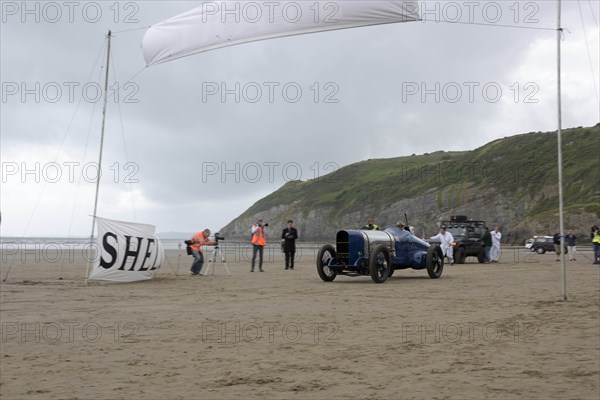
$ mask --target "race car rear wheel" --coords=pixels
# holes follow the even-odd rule
[[[376,283],[384,283],[389,276],[391,268],[390,259],[390,254],[388,248],[383,244],[379,244],[375,249],[370,256],[369,269],[372,280]]]
[[[432,245],[428,248],[426,259],[426,267],[428,274],[430,278],[435,279],[439,278],[442,274],[444,265],[444,260],[442,251],[438,244]]]
[[[328,282],[333,281],[338,274],[329,267],[329,261],[334,260],[336,255],[334,247],[331,245],[325,245],[321,247],[318,253],[316,261],[317,270],[320,277],[323,281]]]

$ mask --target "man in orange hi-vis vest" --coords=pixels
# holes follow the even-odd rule
[[[264,224],[262,219],[260,219],[251,227],[252,237],[251,242],[253,246],[253,252],[252,261],[251,272],[254,272],[255,264],[257,253],[259,254],[259,271],[264,272],[262,267],[263,259],[263,254],[264,246],[266,246],[266,237],[267,235],[266,228],[269,224]]]
[[[196,233],[190,240],[185,243],[189,245],[194,260],[190,271],[190,275],[198,276],[200,274],[204,261],[203,252],[202,254],[201,246],[206,245],[210,246],[215,245],[215,242],[209,241],[209,237],[211,233],[210,229],[205,229],[204,231]]]

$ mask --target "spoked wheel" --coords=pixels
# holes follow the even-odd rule
[[[430,278],[435,279],[439,278],[442,274],[444,265],[444,260],[442,251],[439,245],[431,245],[428,249],[426,259],[426,267],[428,274]]]
[[[319,251],[317,256],[316,263],[318,273],[321,279],[326,282],[331,282],[337,277],[337,273],[330,268],[329,265],[332,260],[335,260],[336,253],[334,247],[331,245],[324,245]]]
[[[390,259],[390,254],[388,248],[384,244],[380,244],[382,245],[377,246],[370,256],[369,269],[372,280],[376,283],[384,283],[389,276],[391,270]]]

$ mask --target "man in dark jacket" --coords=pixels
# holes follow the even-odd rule
[[[576,261],[575,257],[576,251],[576,236],[569,230],[567,235],[565,235],[564,239],[566,247],[567,247],[567,252],[569,256],[570,261]]]
[[[283,229],[281,237],[283,241],[283,251],[285,255],[285,270],[294,269],[295,245],[295,241],[298,237],[297,229],[293,227],[293,221],[288,219],[287,224],[287,228]]]
[[[561,253],[561,236],[559,232],[558,232],[554,234],[553,238],[554,248],[556,253],[557,259],[556,261],[560,261],[560,259],[559,257]]]
[[[489,263],[490,261],[490,253],[492,245],[492,237],[488,227],[485,227],[485,232],[482,238],[483,243],[484,247],[485,257],[485,263]]]

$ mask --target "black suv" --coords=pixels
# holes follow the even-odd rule
[[[547,251],[555,252],[554,245],[554,241],[552,236],[534,236],[534,237],[526,241],[525,247],[530,249],[531,251],[539,254],[543,254]]]
[[[456,264],[464,264],[466,257],[472,256],[477,257],[479,263],[485,263],[485,255],[482,238],[485,232],[485,222],[468,219],[467,216],[451,216],[450,221],[443,221],[442,224],[446,226],[446,231],[451,233],[454,238],[453,248],[453,255]]]

